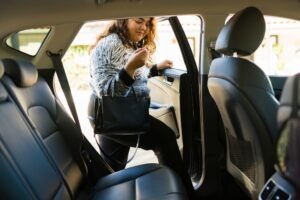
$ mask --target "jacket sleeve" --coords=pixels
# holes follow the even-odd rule
[[[156,61],[154,56],[152,55],[151,54],[149,61],[151,63],[152,63],[147,72],[147,77],[149,78],[157,76],[161,76],[162,74],[162,70],[158,70],[157,67]]]
[[[124,69],[124,66],[116,66],[116,54],[121,53],[117,51],[121,51],[123,47],[124,48],[122,43],[117,39],[107,37],[102,39],[98,44],[93,51],[91,55],[90,65],[91,85],[93,89],[99,97],[106,95],[126,96],[128,94],[130,87],[134,81],[127,73]]]

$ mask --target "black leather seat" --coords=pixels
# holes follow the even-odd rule
[[[156,164],[147,164],[131,168],[105,176],[97,181],[96,185],[87,190],[83,190],[84,186],[83,176],[87,173],[84,161],[79,158],[74,151],[78,150],[80,144],[74,143],[74,131],[78,131],[74,123],[55,98],[44,79],[39,77],[35,68],[31,63],[24,61],[15,61],[11,59],[5,59],[0,62],[0,149],[0,186],[1,198],[6,199],[99,199],[123,199],[188,199],[182,183],[172,170]],[[7,73],[3,78],[4,68]]]
[[[286,80],[281,96],[280,104],[277,115],[277,120],[279,133],[276,144],[277,161],[277,170],[275,174],[270,178],[261,191],[259,196],[259,200],[274,199],[294,199],[292,200],[300,199],[300,178],[299,180],[300,172],[300,159],[299,155],[300,133],[300,118],[299,116],[300,100],[299,96],[300,92],[300,73],[290,77]]]
[[[246,59],[237,56],[249,56],[258,48],[264,36],[265,30],[265,23],[263,15],[257,8],[252,7],[248,7],[235,14],[225,25],[222,29],[216,41],[216,51],[224,55],[223,57],[212,60],[208,77],[208,85],[209,91],[215,102],[220,112],[223,122],[226,134],[227,146],[227,170],[240,184],[248,193],[252,198],[256,199],[259,191],[263,186],[265,182],[273,173],[273,165],[275,160],[274,149],[274,140],[277,131],[276,127],[276,114],[279,104],[275,97],[271,83],[267,75],[256,65]]]

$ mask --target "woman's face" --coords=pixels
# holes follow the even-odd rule
[[[150,28],[151,19],[149,18],[134,18],[132,19],[128,19],[127,27],[128,29],[128,35],[130,40],[134,42],[138,42],[142,40],[148,33]]]

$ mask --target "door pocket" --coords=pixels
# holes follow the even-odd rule
[[[177,139],[180,135],[179,134],[177,122],[174,110],[174,107],[169,105],[161,105],[163,106],[154,105],[152,104],[149,111],[150,115],[156,118],[164,123],[173,130],[174,133]]]

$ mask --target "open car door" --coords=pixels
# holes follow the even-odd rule
[[[169,126],[175,133],[185,163],[193,180],[199,180],[201,176],[201,158],[200,125],[199,92],[199,71],[195,59],[199,58],[200,46],[200,39],[201,19],[196,16],[191,16],[194,18],[182,17],[167,17],[159,19],[157,25],[158,41],[158,45],[156,53],[157,62],[160,62],[159,58],[164,59],[168,58],[173,61],[173,67],[163,71],[162,76],[151,78],[148,83],[150,88],[151,104],[150,114],[159,119]],[[194,27],[193,31],[186,30],[182,29],[185,25]],[[198,23],[191,22],[190,19],[195,19]],[[163,44],[164,51],[159,50]]]

